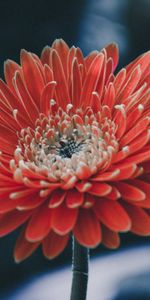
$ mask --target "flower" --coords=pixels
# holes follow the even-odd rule
[[[0,237],[4,236],[24,224],[14,250],[15,261],[19,262],[33,253],[38,246],[42,244],[43,254],[49,258],[53,258],[63,251],[67,244],[71,232],[80,244],[90,248],[96,247],[101,241],[106,247],[115,248],[119,246],[119,233],[129,231],[139,235],[150,235],[150,229],[150,142],[150,52],[144,53],[114,76],[114,72],[118,62],[118,48],[114,43],[107,46],[99,52],[94,51],[84,58],[80,49],[75,47],[69,48],[62,39],[53,41],[52,47],[44,47],[40,59],[36,54],[21,50],[21,66],[10,60],[6,61],[4,70],[6,83],[0,80],[0,230]]]

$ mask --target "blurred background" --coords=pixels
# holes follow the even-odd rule
[[[61,37],[71,46],[73,45],[81,47],[85,56],[94,49],[101,49],[104,45],[112,41],[119,43],[120,55],[120,60],[119,67],[122,67],[140,54],[150,49],[150,0],[53,0],[17,0],[13,1],[9,0],[0,0],[0,76],[3,77],[3,61],[9,58],[19,62],[19,54],[21,48],[40,54],[44,46],[52,43],[55,38]],[[91,265],[91,274],[98,261],[100,265],[100,270],[96,269],[97,275],[97,287],[89,299],[102,300],[150,299],[150,290],[149,286],[150,276],[150,270],[148,262],[150,259],[150,249],[148,246],[150,239],[137,237],[130,234],[123,234],[121,248],[114,253],[105,249],[101,246],[95,250],[93,250],[91,254],[94,259]],[[5,300],[57,300],[58,298],[53,290],[56,282],[57,291],[59,291],[59,279],[62,290],[69,285],[70,277],[66,277],[70,269],[66,269],[66,265],[71,265],[71,241],[63,254],[53,261],[49,261],[43,258],[40,249],[30,258],[19,265],[15,264],[12,257],[12,252],[18,232],[16,232],[0,240],[0,299]],[[99,283],[102,278],[102,270],[106,269],[106,276],[104,276],[106,288],[110,293],[102,298]],[[116,279],[115,287],[116,293],[111,292],[111,285],[107,284],[107,277]],[[112,260],[113,264],[112,268],[116,269],[116,273],[109,277],[109,267]],[[38,293],[38,286],[43,292],[51,287],[49,294],[42,294]],[[64,298],[60,288],[60,293],[61,299],[70,299],[64,294]],[[132,270],[131,263],[134,259],[134,265]],[[121,278],[117,277],[122,272]],[[135,273],[131,272],[134,268]],[[138,291],[137,286],[141,287]],[[126,271],[123,273],[124,267]]]

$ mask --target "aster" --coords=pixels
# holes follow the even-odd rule
[[[117,248],[120,243],[119,233],[130,231],[139,235],[150,235],[150,219],[149,215],[150,203],[150,88],[150,52],[146,52],[117,73],[114,73],[118,63],[118,47],[113,42],[100,51],[94,51],[84,58],[81,49],[74,47],[70,48],[62,39],[54,41],[51,47],[44,47],[40,58],[35,54],[22,50],[20,57],[20,65],[11,60],[7,60],[4,67],[5,81],[0,80],[0,213],[0,237],[4,236],[24,224],[14,250],[15,261],[19,262],[28,257],[42,244],[43,255],[51,259],[60,254],[65,248],[72,233],[78,246],[92,249],[102,243],[109,248]]]

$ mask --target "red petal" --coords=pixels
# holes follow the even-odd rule
[[[35,102],[39,107],[39,104],[41,93],[44,87],[44,83],[43,78],[36,63],[31,54],[24,50],[22,50],[21,53],[21,62],[23,70],[25,81],[27,85],[28,90],[30,93]]]
[[[48,114],[50,107],[50,100],[53,99],[54,92],[56,84],[56,82],[54,81],[52,81],[48,83],[44,88],[41,95],[40,104],[40,112],[42,112],[46,115],[48,115]]]
[[[75,189],[68,191],[66,199],[66,204],[68,208],[74,208],[78,207],[82,205],[84,200],[84,193],[81,193],[79,192]]]
[[[52,259],[59,255],[64,249],[68,243],[69,235],[61,236],[56,234],[55,232],[51,231],[49,235],[44,239],[42,247],[43,249],[43,253],[48,259]]]
[[[4,236],[9,233],[16,229],[18,227],[22,224],[30,217],[31,213],[31,211],[29,212],[20,212],[16,210],[15,210],[13,211],[12,211],[0,216],[0,237]]]
[[[42,204],[45,200],[44,196],[43,198],[39,196],[39,193],[35,193],[31,194],[26,196],[28,197],[20,198],[16,199],[18,200],[18,205],[16,206],[19,211],[23,211],[27,210],[34,209]],[[14,202],[16,201],[14,200],[10,200]]]
[[[92,51],[85,59],[85,65],[87,70],[88,70],[91,64],[95,58],[99,53],[98,51]]]
[[[97,246],[101,241],[101,230],[100,225],[95,215],[91,210],[87,209],[81,209],[79,213],[79,215],[78,220],[73,232],[74,232],[75,237],[80,244],[86,247],[88,247],[92,248]]]
[[[66,207],[64,203],[63,204],[52,210],[52,227],[54,231],[60,235],[64,235],[71,231],[73,228],[76,222],[78,213],[78,210],[74,208],[75,209],[70,209]]]
[[[47,206],[43,206],[43,207],[38,208],[34,214],[32,216],[28,224],[25,235],[27,240],[31,242],[36,242],[42,240],[49,232],[51,228],[51,210]]]
[[[142,208],[133,206],[129,204],[125,203],[123,204],[128,214],[129,215],[132,222],[132,224],[131,231],[139,235],[150,235],[150,217]]]
[[[14,251],[14,258],[16,263],[18,263],[29,257],[37,248],[39,245],[38,241],[37,243],[32,243],[28,242],[25,238],[25,231],[26,230],[22,231],[18,239],[17,240]]]
[[[124,182],[117,182],[119,183],[115,183],[115,185],[119,191],[122,197],[123,198],[127,200],[137,201],[141,201],[145,199],[146,196],[145,193],[138,188],[133,185],[128,184]]]
[[[98,196],[105,196],[109,194],[111,192],[112,188],[111,186],[105,183],[100,183],[94,182],[93,181],[92,186],[89,190],[88,192],[91,194]]]
[[[126,71],[125,69],[121,69],[120,71],[116,76],[114,82],[114,86],[116,94],[117,94],[120,92],[120,88],[121,89],[124,82],[126,78]]]
[[[129,230],[131,226],[131,221],[127,214],[123,208],[118,202],[109,200],[107,199],[102,199],[100,198],[95,202],[94,211],[97,217],[104,224],[109,228],[114,231],[118,231],[125,232]]]
[[[147,118],[141,120],[133,127],[127,132],[121,140],[120,142],[120,146],[122,147],[129,144],[129,143],[142,133],[148,126],[150,122],[150,120]]]
[[[110,172],[107,172],[98,174],[90,179],[92,180],[90,181],[112,181],[117,178],[118,178],[119,174],[120,174],[120,170],[118,169],[115,170]]]
[[[115,232],[104,226],[102,226],[102,242],[107,248],[114,249],[118,248],[120,244],[120,239],[118,233]]]
[[[136,179],[134,179],[133,183],[145,193],[146,197],[146,199],[142,201],[138,202],[134,202],[134,205],[143,207],[144,208],[150,208],[150,184],[138,179],[134,180]]]
[[[141,149],[147,144],[150,139],[150,131],[148,130],[146,130],[146,131],[142,133],[143,134],[134,139],[130,145],[129,144],[129,149],[130,155],[134,153],[135,152],[139,151]]]
[[[97,55],[97,56],[93,61],[91,65],[87,74],[86,79],[83,86],[82,91],[80,102],[82,106],[84,104],[85,107],[89,105],[92,92],[95,91],[96,86],[100,75],[100,73],[102,69],[104,59],[104,55],[101,53]]]
[[[122,167],[121,165],[119,171],[120,171],[116,177],[115,176],[114,181],[122,180],[130,178],[135,172],[137,168],[135,164],[130,164],[132,165],[125,165]],[[115,171],[116,170],[112,171],[115,172]],[[117,169],[118,171],[118,168]]]
[[[118,105],[115,106],[116,111],[115,112],[114,121],[116,125],[117,129],[116,131],[116,135],[117,139],[120,139],[123,135],[126,129],[126,119],[127,119],[125,110],[122,106]]]
[[[72,79],[71,83],[72,95],[72,102],[73,104],[75,109],[79,107],[80,98],[81,94],[82,83],[81,76],[79,68],[77,59],[75,58],[73,62],[72,69]]]
[[[44,47],[44,48],[41,54],[41,60],[43,64],[45,64],[49,65],[50,55],[51,48],[48,46]]]
[[[111,110],[114,106],[115,102],[115,92],[114,85],[111,83],[110,82],[104,96],[103,105],[107,105]]]
[[[53,70],[54,75],[54,79],[56,82],[57,83],[56,88],[56,92],[58,104],[63,108],[66,109],[66,106],[69,102],[69,95],[67,86],[66,81],[66,80],[63,68],[62,63],[59,56],[55,50],[52,50],[52,55],[51,55]]]
[[[114,68],[112,69],[115,69],[118,63],[119,53],[118,47],[116,43],[112,43],[110,44],[105,47],[107,54],[107,60],[110,56],[113,60],[113,66]]]
[[[69,48],[68,46],[63,39],[56,39],[52,45],[52,48],[56,50],[61,60],[63,67],[65,75],[67,75],[67,57],[69,52]]]
[[[140,66],[137,66],[133,71],[130,76],[131,77],[127,77],[127,80],[124,85],[122,89],[117,97],[117,101],[122,101],[127,98],[127,97],[133,93],[141,77],[141,71]]]
[[[50,209],[51,208],[55,208],[59,206],[64,200],[66,195],[66,194],[67,193],[62,190],[57,189],[57,190],[52,193],[51,196],[49,204]]]
[[[32,119],[33,122],[35,122],[35,121],[39,115],[38,107],[36,105],[29,93],[20,75],[21,74],[17,72],[15,76],[15,85],[18,91],[18,96],[21,97],[22,101],[23,102],[25,107],[28,112],[28,113]]]
[[[111,200],[116,200],[120,198],[121,196],[121,195],[117,188],[113,186],[112,185],[112,189],[111,192],[105,197]]]
[[[143,152],[133,155],[125,159],[125,163],[134,163],[136,164],[141,163],[149,159],[150,157],[150,152],[149,148],[148,150],[144,149],[146,150],[143,150]]]
[[[4,69],[5,79],[8,85],[11,89],[14,93],[15,92],[13,84],[13,78],[15,74],[16,70],[17,71],[21,72],[21,68],[17,63],[13,61],[8,59],[4,64]]]

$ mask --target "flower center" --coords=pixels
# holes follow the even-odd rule
[[[64,181],[68,178],[83,179],[92,175],[101,169],[107,168],[110,164],[114,153],[118,151],[118,143],[115,136],[116,126],[103,112],[94,113],[91,108],[87,109],[86,113],[82,111],[82,109],[74,111],[69,104],[69,108],[64,111],[60,108],[46,116],[44,114],[40,114],[39,118],[36,122],[34,130],[30,128],[22,129],[19,135],[18,145],[14,155],[16,163],[20,169],[24,167],[29,168],[34,172],[43,173],[48,177],[53,179],[55,181]]]

